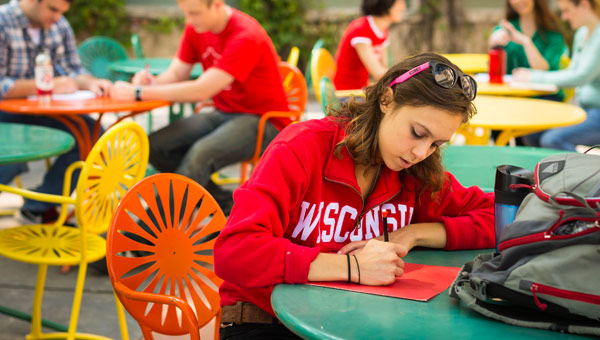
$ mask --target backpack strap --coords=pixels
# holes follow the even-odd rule
[[[559,210],[563,209],[565,207],[559,201],[561,198],[558,197],[558,195],[563,194],[571,197],[581,204],[581,207],[587,210],[591,210],[592,213],[596,213],[598,211],[595,209],[600,209],[600,203],[595,202],[596,208],[592,207],[588,201],[583,197],[572,192],[566,191],[560,191],[550,196],[548,202],[555,208]]]

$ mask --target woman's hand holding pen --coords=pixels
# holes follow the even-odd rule
[[[413,234],[410,229],[405,227],[390,233],[389,232],[390,243],[398,244],[404,248],[407,252],[411,250],[415,245],[415,238]],[[347,244],[341,248],[338,252],[338,254],[347,254],[345,253],[357,254],[362,251],[366,244],[369,240],[363,241],[357,241]],[[384,241],[384,235],[374,238],[375,240]]]
[[[360,267],[360,284],[367,285],[388,285],[394,282],[395,278],[403,275],[404,261],[401,259],[407,254],[407,250],[402,245],[386,242],[382,242],[378,240],[368,240],[359,254],[355,254]],[[352,279],[356,282],[356,278]],[[351,273],[354,275],[354,271]]]

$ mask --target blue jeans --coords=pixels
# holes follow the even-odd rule
[[[64,176],[65,172],[69,165],[76,161],[80,160],[79,146],[75,144],[74,148],[67,152],[57,157],[55,161],[45,175],[42,184],[37,188],[32,190],[37,192],[58,195],[62,195]],[[58,129],[70,133],[69,129],[59,121],[42,115],[28,115],[10,114],[0,111],[0,123],[16,123],[36,125]],[[0,183],[4,184],[8,184],[17,176],[29,170],[27,163],[19,163],[2,166],[0,166]],[[26,199],[23,208],[36,212],[43,212],[58,204],[49,203]],[[91,134],[95,123],[95,120],[87,116],[80,116],[84,119]],[[78,170],[71,181],[71,191],[73,191],[76,185],[78,177]]]
[[[524,137],[526,144],[532,146],[539,146],[556,149],[571,151],[575,151],[577,145],[581,144],[590,146],[600,144],[600,108],[584,108],[587,114],[586,120],[579,124],[561,128],[552,129],[533,134],[528,135]]]
[[[211,174],[226,166],[250,159],[254,153],[259,119],[258,115],[242,113],[225,113],[217,111],[206,113],[200,113],[175,122],[149,135],[150,147],[150,163],[161,172],[174,172],[191,178],[210,191],[215,187],[210,178]],[[263,151],[279,131],[268,121],[265,126],[262,145]]]

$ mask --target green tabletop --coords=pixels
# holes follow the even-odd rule
[[[122,73],[129,75],[132,75],[146,67],[147,63],[149,67],[149,72],[153,75],[157,75],[165,71],[169,66],[172,60],[169,58],[137,58],[135,59],[131,59],[116,61],[110,64],[109,67],[112,71]],[[197,79],[202,73],[202,68],[200,64],[196,64],[192,70],[190,75],[190,79]]]
[[[31,125],[12,123],[0,123],[0,165],[24,162],[40,159],[62,154],[71,149],[74,145],[74,138],[66,132],[56,129],[46,127]]]
[[[537,162],[543,158],[558,153],[564,153],[565,151],[541,148],[525,147],[481,146],[455,146],[451,145],[446,148],[444,155],[443,162],[449,172],[453,174],[463,186],[467,187],[476,185],[486,192],[493,192],[495,179],[496,166],[505,164],[517,166],[533,171]]]
[[[306,339],[490,339],[573,339],[581,337],[556,332],[509,325],[483,316],[450,298],[446,290],[428,302],[422,302],[365,294],[314,286],[280,284],[275,287],[271,299],[272,305],[280,321],[295,333]],[[437,250],[414,250],[405,257],[406,262],[452,266],[460,267],[464,262],[472,260],[478,253],[493,252],[491,249],[476,251],[457,251],[449,252]]]

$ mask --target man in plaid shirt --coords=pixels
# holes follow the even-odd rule
[[[63,15],[69,8],[72,0],[13,0],[8,4],[0,6],[0,99],[25,97],[37,93],[34,77],[35,56],[43,49],[49,50],[54,70],[54,93],[72,93],[79,89],[92,91],[101,96],[109,93],[112,83],[108,80],[95,78],[84,69],[80,62],[72,29]],[[73,162],[79,160],[79,151],[77,146],[72,150],[58,157],[46,174],[41,185],[36,191],[44,193],[61,194],[64,174],[67,167]],[[26,200],[21,212],[26,217],[37,223],[47,223],[57,216],[55,205],[42,202]],[[69,132],[66,126],[54,119],[44,116],[11,114],[0,111],[0,122],[12,122],[45,126],[59,129]],[[0,183],[9,183],[17,175],[28,170],[27,164],[15,164],[0,167]],[[91,131],[95,122],[91,117],[82,116]],[[72,183],[77,183],[75,178]]]

